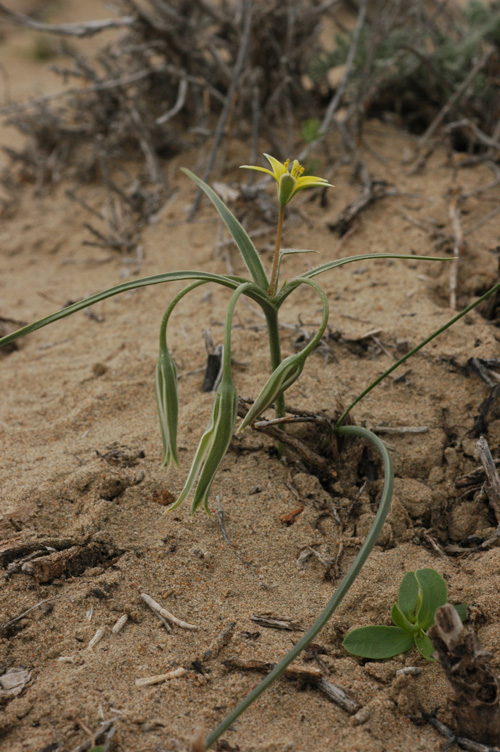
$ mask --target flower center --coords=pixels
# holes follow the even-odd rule
[[[304,172],[304,167],[302,167],[298,161],[299,160],[294,160],[293,163],[291,171],[291,175],[295,178],[297,179],[301,177]]]
[[[292,162],[292,167],[289,173],[293,178],[298,179],[303,175],[304,171],[304,167],[301,166],[297,159]],[[290,159],[287,159],[284,163],[284,168],[288,171],[290,163]]]

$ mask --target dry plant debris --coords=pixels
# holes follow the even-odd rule
[[[429,636],[435,646],[438,661],[442,666],[452,690],[451,700],[455,723],[459,733],[481,743],[500,745],[500,683],[491,664],[492,656],[482,648],[475,633],[470,629],[463,626],[454,608],[447,604],[436,611],[436,623],[429,631]]]

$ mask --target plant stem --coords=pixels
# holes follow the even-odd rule
[[[277,277],[279,262],[279,258],[281,246],[281,241],[284,217],[285,209],[284,207],[280,207],[278,219],[275,247],[271,277],[268,293],[269,297],[274,297],[278,283]]]
[[[378,510],[370,530],[349,571],[342,581],[318,619],[295,646],[247,696],[207,738],[204,745],[205,750],[209,749],[214,743],[235,720],[282,674],[285,669],[316,636],[329,620],[355,580],[376,542],[389,511],[392,495],[394,477],[392,461],[388,451],[384,444],[377,436],[367,429],[356,426],[344,426],[336,429],[337,434],[343,436],[358,436],[366,439],[373,444],[380,454],[384,464],[384,484]]]
[[[264,310],[266,318],[270,351],[271,367],[272,372],[281,364],[281,350],[279,334],[279,328],[278,313],[275,309]],[[285,417],[285,399],[282,393],[275,401],[275,414],[277,418]]]

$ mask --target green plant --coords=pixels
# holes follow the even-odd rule
[[[222,379],[216,393],[209,424],[202,437],[180,496],[168,509],[176,508],[193,492],[191,511],[195,512],[202,503],[207,511],[210,489],[231,441],[237,418],[237,391],[232,377],[231,356],[232,317],[239,298],[244,294],[261,307],[266,320],[272,373],[237,431],[242,430],[274,403],[277,419],[285,416],[284,392],[296,381],[327,327],[329,314],[328,303],[325,293],[313,278],[348,263],[383,258],[442,260],[431,257],[383,253],[358,255],[324,263],[280,285],[279,281],[281,262],[284,255],[303,251],[281,249],[281,238],[286,206],[299,190],[316,187],[325,188],[331,185],[324,179],[306,175],[296,159],[291,166],[266,155],[272,169],[253,166],[246,166],[267,173],[276,181],[279,210],[275,249],[270,279],[267,274],[257,251],[245,230],[212,188],[188,170],[183,170],[209,198],[233,237],[251,278],[188,270],[165,273],[126,282],[82,300],[22,328],[0,339],[0,346],[68,316],[100,301],[130,290],[175,281],[189,281],[188,285],[175,296],[167,307],[160,326],[160,350],[156,372],[156,394],[163,446],[163,462],[168,466],[178,464],[177,447],[178,403],[176,367],[167,345],[167,327],[172,312],[183,297],[199,286],[212,282],[232,290],[225,325]],[[373,432],[361,427],[342,424],[353,406],[391,372],[465,314],[500,288],[500,283],[403,356],[359,395],[338,420],[335,430],[338,437],[359,437],[371,443],[381,457],[384,468],[384,483],[378,510],[369,532],[350,568],[317,620],[294,647],[259,684],[205,740],[204,748],[208,749],[236,719],[284,670],[323,628],[353,583],[376,542],[389,510],[393,485],[393,472],[391,458],[383,442]],[[289,296],[304,285],[313,289],[319,297],[322,308],[322,317],[318,330],[302,351],[282,360],[279,333],[279,310]]]
[[[436,20],[424,14],[419,18],[414,14],[411,22],[396,15],[373,14],[371,19],[365,21],[354,56],[348,88],[351,99],[366,94],[366,105],[371,111],[394,110],[418,131],[424,128],[440,109],[445,106],[469,73],[488,44],[500,49],[500,19],[498,2],[488,3],[473,0],[461,9],[456,9],[456,20],[446,24],[435,10]],[[495,74],[482,69],[472,81],[460,101],[460,115],[473,116],[480,127],[495,125],[498,119],[498,112]],[[331,69],[346,64],[355,32],[335,34],[333,50],[319,53],[312,64],[310,72],[313,79],[318,83],[324,80]],[[450,107],[450,117],[456,119],[457,111]]]
[[[397,601],[391,609],[391,617],[395,626],[368,626],[355,629],[348,633],[342,644],[349,653],[369,659],[386,659],[405,652],[415,645],[424,658],[431,660],[434,648],[426,632],[433,625],[436,610],[447,602],[447,585],[439,573],[432,569],[427,568],[407,573],[400,584]],[[465,620],[467,607],[463,604],[455,607],[461,619]]]

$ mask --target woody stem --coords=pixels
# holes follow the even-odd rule
[[[284,217],[284,207],[280,207],[278,221],[275,247],[272,270],[271,275],[271,279],[268,291],[268,295],[272,297],[275,295],[277,284],[277,278],[279,263],[279,257],[281,246],[281,241]]]

